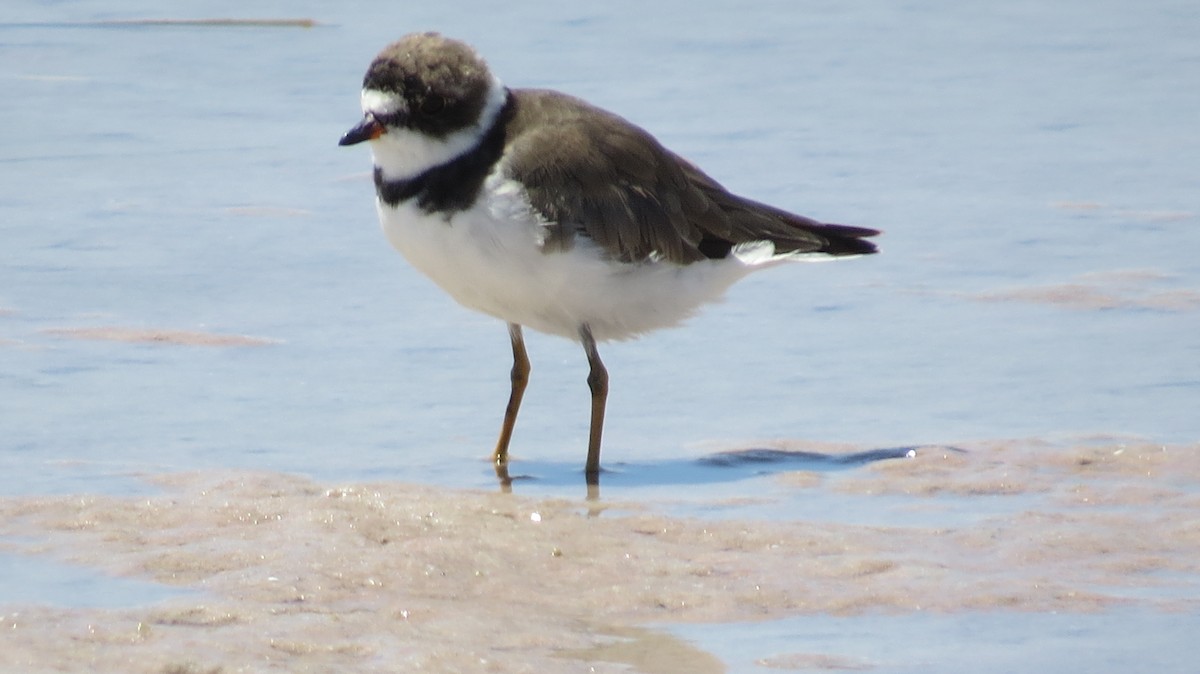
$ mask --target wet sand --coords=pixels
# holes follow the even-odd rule
[[[956,448],[917,448],[916,458],[882,461],[841,473],[781,472],[766,478],[784,494],[811,499],[851,497],[881,503],[883,524],[676,517],[655,503],[544,499],[502,494],[393,483],[328,485],[285,474],[207,472],[145,476],[162,491],[149,497],[88,496],[17,497],[0,500],[2,550],[69,561],[121,576],[154,580],[191,591],[155,605],[110,610],[0,605],[0,669],[7,671],[109,671],[167,673],[300,671],[679,672],[725,672],[718,658],[656,626],[691,622],[724,623],[819,614],[846,616],[987,610],[1013,612],[1093,612],[1131,605],[1167,612],[1200,610],[1200,447],[1094,437],[1069,447],[1036,440],[963,443]],[[783,670],[869,669],[838,654],[762,653],[761,666]],[[831,448],[792,441],[781,449],[828,452]]]

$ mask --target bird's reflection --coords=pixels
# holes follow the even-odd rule
[[[771,448],[751,448],[723,451],[697,458],[673,459],[655,462],[614,463],[597,474],[584,474],[575,462],[516,461],[517,474],[509,472],[513,464],[495,465],[497,478],[502,493],[520,492],[520,483],[526,482],[551,487],[564,487],[584,481],[587,500],[599,500],[601,481],[610,486],[628,487],[680,486],[726,483],[787,471],[802,470],[829,472],[847,470],[881,461],[917,458],[923,450],[935,449],[962,452],[958,447],[916,445],[871,449],[848,453],[832,453]]]

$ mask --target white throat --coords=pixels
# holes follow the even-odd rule
[[[436,138],[420,132],[406,129],[390,129],[370,143],[375,165],[381,169],[385,178],[392,180],[401,180],[414,177],[431,168],[450,161],[475,147],[494,122],[505,102],[507,93],[502,81],[493,76],[487,92],[487,99],[476,123],[442,138]],[[404,105],[394,94],[364,88],[361,95],[363,113],[373,112],[379,114],[393,112]]]

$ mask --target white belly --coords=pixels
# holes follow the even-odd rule
[[[464,306],[546,333],[577,339],[580,326],[586,323],[598,341],[629,338],[645,332],[677,324],[695,312],[701,304],[719,299],[728,287],[758,265],[732,257],[683,265],[666,262],[620,263],[605,259],[601,250],[586,237],[577,237],[569,251],[542,252],[543,224],[530,212],[516,183],[489,175],[480,198],[472,209],[454,214],[448,222],[443,215],[426,213],[410,201],[393,209],[379,202],[380,219],[388,240],[407,260]]]

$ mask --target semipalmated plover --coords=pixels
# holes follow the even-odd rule
[[[588,360],[591,413],[586,472],[591,483],[598,474],[608,375],[597,350],[597,342],[629,338],[677,324],[750,272],[789,261],[874,254],[873,229],[826,224],[733,194],[688,161],[666,149],[649,133],[616,115],[558,91],[507,88],[470,46],[434,33],[410,34],[383,50],[368,67],[361,92],[362,120],[340,139],[340,146],[370,142],[379,217],[388,240],[408,261],[463,305],[507,321],[513,354],[510,397],[493,457],[498,474],[506,478],[509,443],[530,371],[521,326],[581,342]]]

